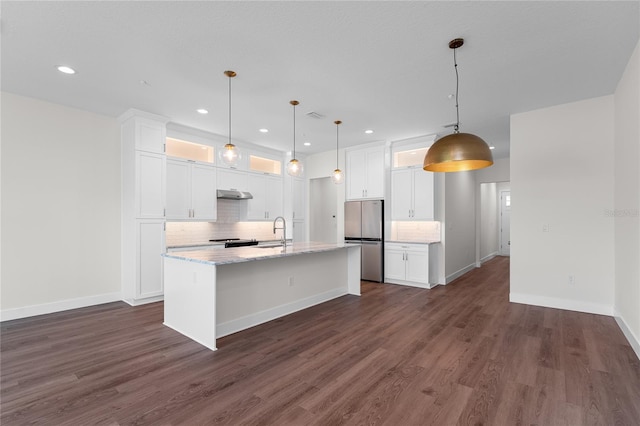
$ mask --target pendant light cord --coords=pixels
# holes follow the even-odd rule
[[[457,119],[456,124],[454,129],[455,133],[459,133],[459,121],[460,123],[459,114],[459,104],[458,100],[459,84],[459,78],[457,66],[456,52],[457,48],[453,49],[454,62],[454,66],[456,77],[456,88],[455,97],[456,115]]]
[[[231,144],[231,79],[232,79],[230,75],[229,77],[229,144]]]
[[[296,148],[295,150],[296,142],[296,106],[297,105],[293,104],[293,154],[292,159],[296,159]]]
[[[339,124],[336,123],[336,170],[339,169],[339,165],[338,158],[339,158],[338,151],[338,143],[339,139],[338,135],[339,129]]]

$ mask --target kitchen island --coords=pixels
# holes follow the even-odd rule
[[[306,242],[274,247],[261,247],[257,246],[209,250],[187,251],[164,254],[164,324],[212,350],[216,350],[216,338],[231,334],[346,294],[360,295],[360,246]]]

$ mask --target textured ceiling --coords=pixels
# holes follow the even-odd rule
[[[638,1],[428,2],[413,1],[359,2],[185,2],[21,2],[1,2],[2,41],[2,90],[117,117],[130,107],[169,117],[174,122],[226,136],[228,132],[228,80],[222,72],[230,68],[239,74],[233,81],[233,138],[285,151],[292,149],[292,98],[300,101],[297,118],[297,151],[310,154],[335,148],[335,119],[342,120],[340,142],[343,147],[379,140],[396,140],[435,133],[441,136],[451,131],[442,127],[455,121],[454,101],[447,96],[456,91],[452,52],[447,45],[452,38],[465,37],[465,45],[458,50],[461,130],[477,134],[496,147],[495,157],[509,156],[509,114],[613,93],[639,36],[640,11]],[[60,64],[70,65],[79,72],[73,76],[62,75],[54,68]],[[325,116],[321,120],[306,117],[309,110]],[[204,107],[211,112],[203,117],[195,109]],[[265,135],[257,131],[264,127],[271,131]],[[304,140],[313,143],[309,148],[301,145]],[[376,130],[371,136],[364,133],[365,129]]]

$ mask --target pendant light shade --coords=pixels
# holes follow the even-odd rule
[[[231,141],[231,79],[237,75],[235,71],[228,70],[223,73],[229,78],[229,122],[228,143],[224,147],[221,156],[224,163],[230,166],[233,166],[237,164],[239,157],[238,149]]]
[[[291,100],[290,103],[293,107],[293,146],[292,159],[288,162],[287,167],[287,173],[291,176],[296,177],[301,176],[303,171],[303,167],[302,163],[296,159],[295,145],[296,131],[295,121],[296,123],[296,116],[295,114],[296,106],[300,103],[296,100]]]
[[[453,40],[449,43],[449,47],[453,49],[454,57],[454,67],[456,74],[456,95],[455,93],[457,121],[455,125],[453,134],[445,136],[434,143],[428,150],[423,163],[423,169],[427,171],[436,172],[452,172],[473,170],[487,167],[493,165],[493,158],[489,147],[484,140],[477,136],[472,134],[459,132],[459,119],[458,88],[459,82],[456,55],[456,49],[462,46],[464,41],[461,37]]]
[[[344,182],[344,174],[339,168],[338,164],[339,134],[339,126],[342,122],[338,120],[334,122],[336,125],[336,168],[333,172],[331,176],[332,180],[335,184],[340,184]]]

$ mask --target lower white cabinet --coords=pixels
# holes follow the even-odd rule
[[[427,288],[431,288],[429,281],[429,246],[425,244],[385,243],[385,282]]]

